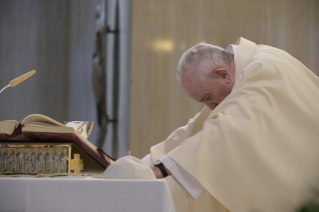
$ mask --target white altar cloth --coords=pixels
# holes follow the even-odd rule
[[[52,211],[56,212],[61,211],[88,211],[92,212],[96,211],[119,212],[175,212],[174,203],[170,192],[165,180],[113,180],[96,178],[70,177],[46,178],[26,178],[0,177],[0,211],[31,212],[42,211],[40,212]]]

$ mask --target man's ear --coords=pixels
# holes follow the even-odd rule
[[[217,68],[216,70],[215,68],[214,74],[216,79],[224,81],[226,84],[230,84],[232,82],[231,78],[230,73],[226,68]]]

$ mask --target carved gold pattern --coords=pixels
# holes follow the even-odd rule
[[[17,144],[19,145],[11,144],[0,144],[0,173],[5,174],[49,174],[66,173],[70,173],[70,168],[71,144],[55,145],[57,144]]]

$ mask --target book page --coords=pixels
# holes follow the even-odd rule
[[[39,114],[33,114],[28,116],[20,123],[24,124],[24,127],[22,127],[22,131],[28,131],[43,132],[47,132],[68,133],[74,133],[83,141],[88,144],[91,148],[96,149],[96,147],[90,142],[71,127],[67,127],[67,126],[61,123],[56,121],[53,119],[43,115]]]
[[[43,132],[64,133],[73,133],[77,135],[81,140],[89,145],[92,149],[96,149],[96,147],[89,141],[81,135],[74,129],[52,119],[46,116],[38,114],[34,114],[26,117],[21,123],[25,125],[21,128],[23,132],[29,131],[27,132]]]
[[[77,133],[74,129],[69,127],[63,126],[59,126],[46,123],[38,122],[28,122],[30,123],[26,123],[22,128],[23,133],[24,132],[28,131],[29,132],[45,132],[62,133]]]
[[[61,126],[62,127],[66,127],[65,125],[59,122],[54,120],[54,119],[48,117],[40,114],[34,114],[30,115],[23,119],[21,123],[23,124],[27,124],[31,122],[44,123],[51,125]]]
[[[19,122],[15,120],[6,120],[4,121],[0,121],[0,133],[5,133],[11,135],[13,132],[16,126],[17,127],[19,124]]]

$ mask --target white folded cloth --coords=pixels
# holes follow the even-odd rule
[[[156,179],[155,175],[150,167],[137,158],[132,156],[126,156],[117,160],[110,165],[108,166],[103,175],[103,178],[110,179]]]

